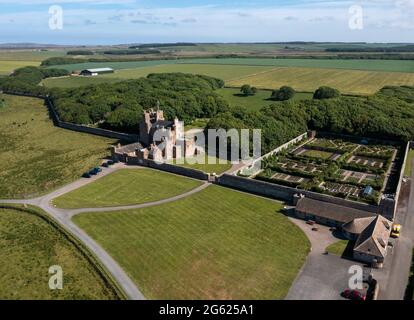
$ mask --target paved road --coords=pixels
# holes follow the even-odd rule
[[[394,242],[394,249],[390,252],[383,269],[374,272],[374,276],[379,281],[380,287],[379,300],[403,300],[408,282],[412,260],[412,252],[414,244],[414,171],[411,179],[403,184],[400,195],[400,199],[396,218],[396,222],[402,225],[401,237]]]
[[[324,253],[327,246],[340,240],[333,236],[328,227],[318,225],[319,231],[315,232],[305,221],[293,218],[290,218],[291,221],[301,228],[308,237],[311,243],[311,250],[302,269],[295,280],[286,297],[285,300],[337,300],[344,299],[339,295],[347,286],[350,275],[348,274],[349,266],[357,264],[353,261],[347,260],[333,254],[325,255]]]
[[[44,196],[32,199],[16,200],[0,200],[0,203],[17,204],[29,204],[39,207],[49,214],[67,230],[70,232],[86,245],[91,252],[93,252],[100,261],[108,270],[127,295],[129,299],[136,300],[144,300],[145,297],[132,280],[113,258],[96,242],[85,232],[70,220],[73,216],[82,212],[103,212],[143,208],[162,204],[178,200],[187,197],[204,189],[210,185],[206,182],[196,188],[186,193],[170,198],[158,201],[138,205],[102,208],[90,208],[71,210],[57,208],[52,205],[51,201],[55,198],[88,184],[102,177],[122,168],[135,169],[140,169],[140,167],[132,167],[121,164],[116,164],[115,166],[103,169],[102,173],[89,179],[81,179],[52,192]]]

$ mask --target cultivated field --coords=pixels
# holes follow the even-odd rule
[[[237,79],[249,75],[256,74],[256,73],[270,70],[271,68],[267,67],[245,66],[224,66],[198,65],[169,64],[165,65],[158,65],[128,69],[117,70],[112,74],[103,75],[95,77],[68,77],[52,79],[52,78],[43,80],[42,84],[48,87],[61,87],[63,88],[76,87],[84,85],[96,84],[104,82],[112,82],[130,79],[137,79],[146,76],[151,73],[163,73],[178,72],[196,74],[200,74],[219,78],[225,80]],[[106,65],[111,66],[111,64]]]
[[[211,186],[206,189],[187,198],[159,206],[130,211],[96,214],[82,214],[74,217],[74,222],[87,232],[105,248],[120,264],[134,280],[147,298],[152,299],[281,299],[285,297],[291,285],[304,262],[310,246],[306,236],[281,213],[282,204],[216,186]]]
[[[0,176],[0,198],[14,198],[34,196],[56,188],[80,177],[83,172],[100,163],[101,158],[109,155],[108,149],[113,140],[75,132],[55,127],[49,118],[47,110],[41,99],[28,98],[4,95],[6,102],[6,107],[0,108],[0,161],[1,165]]]
[[[55,199],[53,202],[57,207],[64,208],[90,208],[139,204],[148,202],[152,202],[176,196],[189,191],[202,184],[198,181],[167,173],[145,168],[139,169],[123,169],[101,178],[94,182]]]
[[[10,60],[4,61],[0,60],[0,75],[8,75],[14,71],[15,69],[27,66],[36,66],[40,65],[40,62],[34,61],[20,61]]]
[[[208,59],[157,61],[107,63],[95,63],[61,66],[70,70],[74,68],[78,70],[90,67],[106,66],[117,69],[115,73],[91,78],[71,77],[44,80],[43,85],[50,87],[77,87],[77,86],[144,77],[151,73],[159,73],[178,72],[207,75],[225,80],[227,86],[240,87],[244,84],[250,84],[263,89],[275,89],[285,85],[291,86],[298,91],[307,92],[314,92],[319,86],[326,85],[336,88],[344,93],[365,95],[375,93],[385,85],[414,85],[414,61],[363,60],[335,60],[303,59],[247,59]]]
[[[42,60],[55,56],[61,56],[66,53],[62,51],[16,51],[0,50],[0,75],[5,74],[9,74],[13,72],[13,70],[26,66],[39,66]]]
[[[343,59],[283,59],[237,58],[213,59],[200,59],[182,60],[178,63],[210,64],[215,65],[240,65],[263,66],[286,67],[302,67],[317,68],[340,69],[355,70],[376,71],[399,72],[406,72],[410,73],[414,72],[414,61],[410,60],[367,60],[355,59],[357,60]]]
[[[27,299],[65,299],[69,300],[106,299],[118,299],[117,294],[104,278],[100,275],[92,264],[63,233],[49,222],[34,214],[10,209],[0,209],[0,258],[1,262],[0,267],[0,299],[10,299],[14,300]],[[48,273],[49,267],[57,264],[63,268],[63,290],[50,290],[48,285],[50,274]]]
[[[253,75],[246,76],[235,80],[226,81],[226,84],[230,86],[239,87],[246,83],[261,88],[266,89],[277,88],[286,85],[290,86],[299,91],[311,92],[321,86],[330,86],[339,90],[343,93],[368,95],[376,92],[383,87],[387,85],[414,85],[414,73],[383,72],[371,71],[366,71],[314,68],[290,68],[283,67]]]

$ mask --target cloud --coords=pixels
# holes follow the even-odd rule
[[[84,25],[90,26],[91,25],[95,25],[96,23],[96,22],[89,19],[85,19],[87,20],[84,20]]]
[[[292,16],[288,16],[283,19],[286,21],[295,21],[300,20],[296,17]]]
[[[196,23],[197,21],[197,19],[193,18],[188,18],[180,20],[180,22],[185,23]]]

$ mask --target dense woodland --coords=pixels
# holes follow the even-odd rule
[[[217,114],[228,109],[228,103],[213,91],[224,86],[224,81],[200,75],[174,73],[172,74],[152,74],[145,78],[120,82],[113,84],[104,84],[66,90],[55,90],[51,92],[51,97],[61,120],[81,124],[99,124],[104,127],[129,132],[136,132],[144,109],[153,108],[159,104],[168,119],[176,117],[187,122],[200,118],[212,118]]]
[[[18,69],[12,76],[0,78],[0,91],[29,94],[41,96],[50,95],[62,120],[80,124],[95,125],[125,132],[136,132],[143,109],[155,107],[158,103],[168,119],[179,118],[189,123],[198,118],[210,118],[207,128],[243,128],[262,129],[263,150],[268,151],[287,141],[310,128],[320,130],[364,136],[379,137],[408,141],[414,139],[414,87],[385,87],[373,96],[367,97],[336,96],[322,95],[319,99],[276,101],[272,105],[263,107],[260,111],[251,111],[242,107],[230,107],[227,101],[214,91],[224,86],[224,81],[206,76],[177,73],[163,74],[151,74],[147,78],[69,89],[48,89],[37,85],[41,80],[48,77],[65,75],[68,71],[57,69],[48,69],[32,67]],[[322,89],[329,92],[332,88],[319,88],[316,93]]]
[[[386,87],[376,94],[370,97],[355,97],[343,96],[331,99],[313,100],[291,101],[278,102],[272,105],[263,108],[257,112],[252,112],[242,108],[235,108],[214,117],[208,124],[208,128],[261,128],[263,149],[268,151],[304,132],[307,128],[355,135],[386,138],[406,141],[414,139],[414,87]]]

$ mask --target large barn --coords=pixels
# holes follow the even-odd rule
[[[80,74],[80,75],[85,76],[96,76],[100,74],[103,74],[114,73],[114,70],[111,68],[97,68],[93,69],[86,69],[81,71]]]

